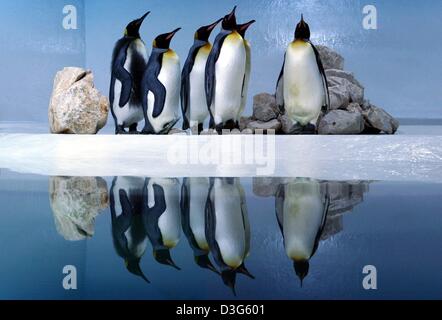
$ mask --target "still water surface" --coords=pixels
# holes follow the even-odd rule
[[[14,174],[2,169],[0,180],[0,299],[323,299],[442,298],[442,203],[442,184],[376,182],[372,181],[320,181],[302,178],[213,178],[67,177],[48,177]],[[68,265],[76,266],[78,289],[68,291],[63,288],[63,268]],[[377,270],[377,290],[366,291],[363,287],[363,267],[373,265]]]

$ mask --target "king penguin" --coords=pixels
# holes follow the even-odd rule
[[[209,108],[210,118],[210,129],[216,129],[219,134],[223,129],[230,129],[238,128],[238,120],[243,99],[244,79],[246,71],[247,57],[246,49],[243,37],[238,32],[238,27],[236,19],[236,6],[231,13],[225,16],[222,22],[222,29],[216,38],[207,62],[205,73],[205,87],[207,104]]]
[[[292,121],[294,125],[294,133],[316,133],[317,129],[317,123],[321,110],[326,111],[330,107],[328,87],[326,76],[320,56],[318,51],[310,40],[310,28],[302,16],[296,28],[295,39],[288,47],[286,52],[283,66],[277,84],[276,95],[277,103],[280,108],[282,113],[286,113]]]
[[[146,194],[144,202],[148,210],[148,214],[144,215],[145,221],[144,221],[148,236],[153,248],[153,253],[155,260],[161,264],[170,266],[178,270],[180,270],[173,261],[169,251],[176,247],[180,240],[181,226],[180,203],[180,184],[177,179],[161,178],[156,179],[150,178],[147,183]]]
[[[147,242],[147,236],[143,221],[144,210],[143,205],[143,191],[145,187],[145,179],[139,178],[116,177],[113,181],[110,193],[110,205],[112,224],[112,233],[114,245],[118,255],[124,259],[127,270],[131,273],[143,279],[149,283],[149,281],[144,275],[140,267],[140,262],[146,250]]]
[[[284,244],[287,256],[294,261],[294,267],[297,275],[301,281],[301,287],[309,271],[309,261],[314,255],[318,248],[320,239],[324,229],[327,217],[329,206],[329,199],[321,193],[320,183],[316,180],[304,179],[295,179],[285,184],[279,186],[276,196],[276,211],[278,222],[282,232],[284,240]]]
[[[124,37],[117,41],[114,47],[111,66],[111,75],[110,92],[109,97],[112,115],[115,122],[116,134],[123,134],[127,133],[125,128],[129,128],[129,133],[133,134],[137,133],[138,122],[143,121],[143,113],[140,90],[141,80],[148,61],[148,53],[144,43],[141,39],[139,31],[142,24],[145,19],[150,12],[148,12],[140,18],[129,23],[125,30]]]
[[[180,96],[181,74],[180,60],[177,54],[170,48],[170,44],[174,36],[182,28],[178,28],[172,32],[160,35],[153,41],[153,49],[141,82],[142,103],[145,120],[145,127],[142,132],[144,134],[167,134],[175,125],[179,120],[179,102]]]
[[[250,79],[251,71],[252,58],[251,51],[251,46],[248,40],[246,40],[245,35],[248,29],[252,24],[256,22],[255,20],[251,20],[251,21],[241,25],[238,25],[238,33],[243,37],[246,50],[246,66],[243,87],[242,94],[242,98],[241,105],[237,119],[240,119],[246,107],[247,103],[248,91]]]
[[[253,279],[255,279],[246,268],[244,263],[250,252],[250,227],[244,190],[240,182],[239,178],[211,178],[211,185],[206,206],[206,237],[213,257],[221,272],[221,276],[224,283],[233,290],[236,296],[235,288],[236,274],[241,273]]]
[[[182,224],[183,230],[193,251],[196,264],[201,268],[210,270],[218,274],[218,272],[211,262],[209,257],[210,249],[205,233],[205,209],[209,191],[210,183],[208,178],[184,178],[181,191],[181,204]]]
[[[203,130],[203,125],[209,114],[206,100],[205,89],[205,69],[212,46],[208,40],[214,28],[223,20],[221,19],[212,24],[199,28],[196,32],[194,38],[194,43],[190,50],[182,72],[181,93],[181,103],[183,118],[183,130],[197,128],[199,135]]]

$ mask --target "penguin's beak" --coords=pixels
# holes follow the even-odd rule
[[[236,25],[236,12],[237,6],[235,6],[232,11],[227,17],[227,20],[230,22],[235,22]]]
[[[232,11],[229,15],[229,18],[235,17],[237,6],[234,6],[233,10]]]
[[[181,30],[181,28],[178,28],[168,34],[166,35],[165,39],[168,41],[172,40],[173,36],[174,37],[177,32]]]
[[[149,11],[150,12],[146,12],[142,17],[137,20],[137,27],[140,28],[145,19],[151,12]]]
[[[212,24],[206,27],[207,32],[212,32],[216,27],[223,19],[224,18],[222,18],[218,20]]]
[[[256,22],[256,20],[252,20],[242,25],[239,25],[238,27],[238,31],[243,34],[247,31],[250,26]]]

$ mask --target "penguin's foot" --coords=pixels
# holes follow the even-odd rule
[[[215,127],[216,133],[217,131],[218,135],[222,135],[224,127],[224,124],[218,124],[220,125],[216,125]]]
[[[308,126],[303,127],[303,129],[302,134],[309,135],[313,135],[317,133],[317,129],[315,125],[311,124],[306,125]]]
[[[202,135],[200,134],[204,131],[204,127],[202,123],[198,125],[198,135]]]
[[[231,131],[238,128],[239,126],[237,128],[237,123],[232,119],[230,120],[228,120],[225,125],[224,129],[231,130]]]
[[[140,134],[145,135],[151,135],[156,133],[153,130],[153,129],[146,127],[140,132]]]
[[[124,127],[122,126],[117,126],[116,131],[115,129],[115,134],[118,135],[123,135],[128,133],[126,132]]]
[[[130,126],[129,129],[129,134],[133,135],[138,134],[140,133],[137,130],[137,128],[138,124],[134,124]]]
[[[303,133],[303,129],[304,127],[298,123],[295,123],[292,128],[290,132],[290,134],[294,135],[301,134]]]

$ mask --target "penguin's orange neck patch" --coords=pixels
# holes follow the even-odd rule
[[[292,47],[303,47],[308,46],[308,42],[307,42],[303,40],[298,39],[294,41],[291,44]]]
[[[177,54],[172,49],[168,49],[164,54],[164,57],[168,59],[175,59],[177,58]]]
[[[202,50],[202,51],[206,53],[210,52],[212,48],[212,45],[209,43],[208,43],[200,49]]]

